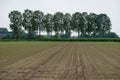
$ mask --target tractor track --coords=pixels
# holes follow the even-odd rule
[[[41,60],[39,54],[34,56],[31,56],[31,57],[24,60],[21,60],[21,61],[6,67],[7,68],[1,69],[0,68],[0,72],[1,76],[0,74],[0,79],[6,79],[15,80],[15,79],[19,80],[23,79],[22,80],[25,78],[25,79],[28,78],[29,75],[33,75],[31,74],[36,71],[38,68],[39,67],[43,65],[48,61],[50,60],[48,59],[50,59],[56,55],[56,53],[60,51],[66,47],[64,46],[68,45],[66,43],[63,47],[63,45],[59,47],[61,48],[56,49],[56,47],[52,47],[50,50],[54,51],[52,50],[57,49],[55,50],[56,52],[54,52],[49,56],[47,55],[46,57],[46,55],[42,55],[41,59],[42,58],[43,56],[43,61],[42,59]],[[45,51],[43,51],[44,54],[47,52]],[[48,50],[47,53],[48,54]],[[20,65],[21,64],[23,65]],[[27,68],[24,68],[25,67]]]
[[[102,45],[97,44],[85,43],[71,42],[66,42],[66,43],[53,46],[49,48],[45,49],[44,49],[41,51],[36,51],[36,54],[28,57],[22,60],[16,62],[10,65],[3,68],[0,68],[0,80],[119,80],[120,78],[120,68],[118,60],[119,60],[119,56],[115,56],[120,54],[117,53],[119,52],[118,49],[118,48],[113,50],[113,53],[114,51],[116,55],[112,54],[112,50],[109,51],[105,51],[110,49],[112,48],[110,47],[106,48],[106,49],[107,50],[103,49],[106,47],[102,47]],[[111,56],[114,55],[113,57]]]
[[[86,80],[84,70],[85,72],[84,68],[85,69],[83,62],[82,56],[81,53],[81,49],[78,48],[80,47],[79,44],[77,44],[76,47],[77,51],[76,49],[77,52],[75,53],[77,54],[76,57],[77,58],[76,61],[76,72],[77,76],[76,80]]]

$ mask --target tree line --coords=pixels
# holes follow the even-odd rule
[[[86,12],[79,13],[81,12],[76,12],[72,14],[68,13],[63,14],[62,12],[57,12],[53,15],[49,13],[45,14],[42,11],[38,10],[33,11],[28,9],[27,9],[22,13],[16,10],[10,12],[8,16],[10,20],[10,29],[12,30],[13,36],[15,39],[19,39],[20,35],[24,32],[27,33],[27,38],[31,39],[32,38],[36,35],[36,31],[37,31],[39,35],[37,36],[40,36],[42,31],[46,31],[47,32],[47,36],[48,38],[52,38],[53,37],[52,35],[53,31],[55,34],[54,36],[61,38],[70,38],[72,32],[77,32],[78,34],[78,38],[87,38],[106,37],[106,34],[110,33],[111,27],[111,23],[110,19],[107,15],[102,13],[101,14],[89,13],[89,14]]]

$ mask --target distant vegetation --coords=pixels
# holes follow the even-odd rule
[[[23,14],[20,12],[15,10],[10,12],[8,18],[9,16],[10,22],[10,28],[12,31],[12,38],[15,39],[22,39],[20,38],[29,39],[39,38],[43,38],[45,37],[41,35],[41,32],[47,32],[47,38],[71,38],[71,33],[73,32],[77,32],[78,34],[78,38],[118,38],[118,35],[116,33],[112,32],[110,32],[111,28],[111,22],[109,17],[105,14],[98,14],[92,13],[88,14],[87,12],[79,13],[81,12],[76,12],[71,15],[70,13],[66,13],[64,14],[61,12],[57,12],[53,15],[48,13],[48,14],[45,15],[42,11],[38,10],[34,11],[26,9]],[[55,34],[56,35],[52,35],[53,31]],[[37,34],[38,32],[38,36]]]

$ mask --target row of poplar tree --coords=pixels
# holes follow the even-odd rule
[[[85,38],[87,36],[92,37],[96,37],[98,34],[100,37],[104,37],[105,34],[109,32],[110,32],[111,26],[111,22],[109,17],[105,14],[101,14],[89,13],[89,14],[86,12],[79,13],[81,12],[76,12],[71,15],[70,13],[66,13],[64,14],[61,12],[57,12],[53,15],[49,13],[48,14],[44,14],[42,11],[38,10],[33,11],[28,9],[27,9],[22,13],[16,10],[10,12],[8,17],[10,18],[10,28],[12,31],[14,38],[19,39],[19,35],[20,36],[22,31],[24,30],[29,38],[32,38],[35,34],[36,36],[36,30],[40,36],[42,31],[46,31],[49,38],[52,37],[52,33],[54,32],[56,36],[61,37],[69,38],[70,37],[72,32],[76,32],[78,33],[78,37],[83,37]]]

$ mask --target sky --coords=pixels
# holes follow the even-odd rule
[[[10,22],[9,21],[8,15],[11,11],[16,10],[17,10],[23,13],[25,9],[29,9],[34,11],[35,10],[40,10],[44,12],[45,14],[49,13],[54,14],[54,13],[59,11],[65,13],[70,13],[72,14],[76,12],[89,12],[87,13],[93,12],[97,14],[103,13],[107,14],[110,18],[112,23],[112,30],[110,31],[115,32],[120,36],[120,0],[0,0],[0,27],[5,27],[9,29],[7,30],[10,30],[9,27]]]

